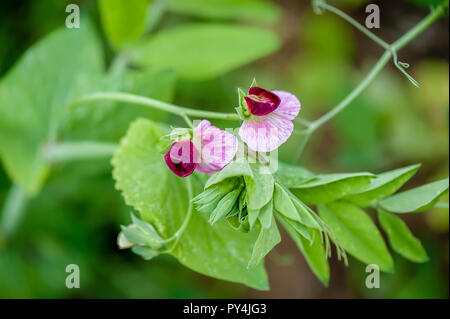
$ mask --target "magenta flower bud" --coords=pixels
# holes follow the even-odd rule
[[[280,98],[274,93],[265,89],[258,87],[251,87],[248,94],[245,98],[249,112],[253,115],[258,116],[263,116],[268,114],[272,112],[277,109],[280,104]]]
[[[189,138],[181,141],[174,142],[171,146],[169,150],[165,155],[164,158],[167,165],[173,173],[180,177],[185,177],[193,173],[196,167],[195,161],[196,157],[194,145]]]

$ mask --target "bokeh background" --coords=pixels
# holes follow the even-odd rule
[[[395,256],[396,270],[394,274],[382,274],[380,289],[365,289],[365,266],[351,257],[349,267],[332,258],[330,287],[326,288],[313,276],[301,254],[291,240],[283,233],[283,242],[266,258],[271,290],[263,292],[202,276],[180,265],[174,258],[162,255],[148,263],[130,252],[117,250],[116,240],[120,224],[129,224],[129,211],[113,184],[110,165],[106,160],[56,165],[41,193],[30,201],[14,234],[6,238],[0,238],[0,298],[67,298],[78,297],[109,298],[434,298],[448,298],[449,266],[448,210],[436,209],[404,218],[415,235],[421,239],[430,257],[429,263],[413,264]],[[301,164],[316,172],[370,171],[375,173],[419,162],[423,164],[418,174],[406,185],[404,189],[448,176],[449,144],[449,25],[447,17],[441,19],[399,53],[401,59],[411,64],[410,71],[423,87],[418,90],[391,65],[342,113],[318,131],[309,144]],[[301,116],[312,121],[344,98],[367,72],[383,51],[377,45],[332,13],[314,14],[309,1],[272,0],[275,20],[243,23],[262,25],[278,33],[282,44],[279,50],[269,56],[210,80],[200,81],[174,80],[164,99],[179,105],[214,106],[213,110],[228,112],[237,102],[236,87],[247,88],[254,76],[262,87],[292,91],[302,102]],[[102,37],[107,61],[112,61],[113,54],[103,34],[96,1],[28,0],[14,1],[0,0],[0,78],[4,75],[30,46],[53,30],[63,25],[66,17],[65,8],[68,3],[79,3],[83,15],[89,15]],[[365,4],[377,3],[381,10],[381,28],[374,32],[388,42],[394,41],[428,13],[427,0],[399,1],[329,0],[330,4],[337,6],[362,23],[365,19]],[[156,30],[189,21],[215,22],[215,17],[197,17],[187,14],[165,12]],[[79,264],[81,271],[81,289],[65,288],[65,266],[72,263]],[[281,159],[289,160],[301,144],[302,136],[294,136],[280,151]],[[0,166],[0,206],[12,182]],[[165,119],[172,124],[177,121],[170,116]]]

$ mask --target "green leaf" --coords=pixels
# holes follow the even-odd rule
[[[279,19],[281,12],[280,8],[273,3],[266,0],[210,0],[206,1],[202,0],[168,0],[168,9],[176,13],[187,14],[205,18],[220,19],[232,19],[253,20],[257,22],[274,22]]]
[[[29,195],[34,195],[39,191],[48,173],[48,167],[44,161],[41,151],[47,142],[54,141],[57,137],[58,129],[67,109],[67,105],[76,97],[90,89],[91,78],[97,78],[103,69],[102,53],[96,37],[88,21],[84,21],[82,28],[76,31],[64,28],[52,33],[29,49],[0,82],[0,157],[10,177],[24,188]]]
[[[254,27],[239,25],[198,23],[194,24],[185,24],[164,30],[145,41],[137,45],[129,52],[132,59],[135,63],[144,66],[157,66],[162,68],[166,67],[175,69],[181,78],[191,80],[204,80],[216,77],[270,54],[279,48],[280,44],[277,36],[270,31]]]
[[[397,169],[377,175],[377,178],[372,179],[368,187],[363,190],[347,196],[342,199],[349,201],[360,207],[364,207],[369,206],[394,193],[415,174],[421,165],[417,164],[402,168]]]
[[[333,203],[319,205],[319,214],[325,222],[332,230],[338,239],[341,246],[352,255],[366,264],[375,264],[379,266],[382,271],[393,272],[393,260],[378,229],[369,216],[362,210],[352,204],[341,202],[335,202]]]
[[[449,179],[448,178],[430,183],[410,190],[396,194],[381,201],[380,204],[385,210],[396,213],[422,212],[434,206],[441,196],[448,192],[449,188]]]
[[[249,209],[255,210],[263,208],[273,197],[274,189],[274,177],[270,174],[264,173],[260,171],[260,166],[255,164],[250,166],[253,173],[253,177],[248,176],[244,176],[246,187],[246,193],[247,205]]]
[[[280,162],[276,174],[279,178],[279,179],[285,186],[289,188],[293,188],[310,181],[314,180],[316,177],[316,175],[308,170],[300,166],[295,166]]]
[[[150,260],[159,255],[159,252],[148,247],[142,246],[134,246],[130,248],[134,253],[140,256],[145,260]]]
[[[345,174],[334,174],[318,175],[317,178],[311,181],[291,188],[291,191],[303,201],[308,204],[315,204],[331,202],[352,193],[365,189],[369,184],[374,175],[370,173],[349,173]]]
[[[251,258],[250,259],[247,267],[252,268],[259,264],[270,251],[281,241],[281,237],[276,224],[276,220],[272,220],[269,228],[265,228],[261,227],[259,235],[254,245]]]
[[[232,161],[221,170],[213,173],[206,183],[204,188],[208,188],[225,180],[230,178],[244,176],[253,177],[253,173],[247,161]]]
[[[233,191],[232,191],[227,194],[221,199],[212,213],[209,220],[210,223],[213,224],[229,215],[232,211],[234,207],[237,207],[237,202],[241,189],[237,189]]]
[[[144,246],[150,247],[153,249],[159,249],[162,245],[162,239],[157,237],[152,233],[146,233],[139,228],[134,225],[130,225],[126,227],[121,225],[122,234],[123,233],[127,240],[134,244]]]
[[[318,223],[315,217],[316,215],[314,211],[306,205],[299,200],[299,199],[292,197],[295,208],[296,207],[298,214],[300,218],[300,222],[305,225],[311,228],[313,228],[319,230],[323,230],[321,226]]]
[[[115,48],[119,48],[123,45],[139,39],[145,30],[146,14],[148,6],[152,0],[129,0],[125,1],[121,0],[100,0],[98,2],[101,21],[104,29],[109,41]]]
[[[274,193],[274,205],[276,210],[280,213],[289,218],[293,220],[296,220],[301,222],[301,220],[298,213],[296,208],[293,203],[289,195],[284,189],[282,189],[284,188],[277,183],[275,184]]]
[[[428,260],[428,256],[419,239],[416,238],[411,232],[405,223],[397,216],[380,209],[378,211],[378,216],[381,226],[387,234],[392,249],[408,260],[419,263],[424,262]]]
[[[258,220],[260,221],[261,225],[261,227],[265,229],[269,229],[273,220],[273,200],[272,200],[262,208],[258,216]]]
[[[154,225],[161,237],[166,239],[174,235],[179,229],[187,217],[191,198],[188,183],[192,182],[194,189],[194,193],[201,192],[201,187],[195,183],[195,175],[183,179],[176,176],[167,168],[159,147],[160,139],[163,133],[159,127],[149,120],[139,119],[131,125],[127,134],[123,139],[112,161],[114,169],[113,176],[116,181],[116,188],[120,190],[127,204],[131,206],[140,213],[142,219]],[[242,283],[257,289],[268,289],[267,277],[263,265],[259,265],[248,271],[247,268],[258,233],[256,229],[247,233],[237,232],[224,220],[219,221],[213,225],[209,224],[208,217],[194,210],[190,216],[187,225],[176,246],[169,246],[170,253],[186,266],[200,273],[217,278]]]
[[[330,275],[330,271],[327,256],[321,239],[320,232],[314,229],[308,229],[311,234],[311,240],[307,239],[302,235],[288,222],[287,218],[280,216],[280,222],[289,234],[296,244],[304,256],[308,264],[312,271],[317,277],[324,285],[328,286]]]

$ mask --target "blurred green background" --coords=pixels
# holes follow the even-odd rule
[[[332,258],[330,287],[326,288],[314,277],[297,248],[284,233],[283,241],[269,256],[267,263],[271,286],[268,292],[256,291],[246,287],[201,276],[180,265],[172,257],[162,256],[147,262],[128,251],[119,251],[115,242],[121,224],[128,224],[129,210],[114,187],[109,161],[98,160],[56,165],[41,193],[30,201],[14,234],[7,238],[0,238],[0,298],[61,298],[82,297],[105,298],[379,298],[448,298],[449,265],[448,210],[437,209],[405,218],[415,235],[422,240],[431,260],[426,264],[413,264],[395,257],[396,272],[382,276],[380,289],[365,289],[364,265],[351,258],[349,267]],[[200,12],[172,5],[162,11],[157,24],[149,27],[152,33],[175,25],[197,21],[208,23],[220,22],[255,25],[274,31],[280,38],[281,46],[276,52],[252,63],[209,79],[192,80],[166,74],[164,89],[155,89],[161,98],[182,105],[198,107],[212,105],[211,110],[230,112],[237,102],[236,87],[247,88],[254,76],[263,88],[288,90],[297,95],[302,103],[301,117],[311,120],[326,112],[348,94],[367,72],[383,51],[344,21],[330,13],[314,14],[308,1],[280,0],[265,3],[251,14],[218,6]],[[400,58],[411,64],[410,71],[423,87],[418,90],[391,65],[382,72],[369,88],[342,113],[316,133],[309,145],[301,164],[316,172],[327,172],[368,170],[375,173],[419,162],[424,164],[407,188],[448,176],[449,144],[449,67],[448,18],[442,18],[400,52]],[[0,0],[0,78],[4,75],[30,46],[53,30],[64,25],[67,3],[80,4],[82,18],[89,16],[101,37],[107,63],[112,64],[114,54],[104,34],[96,0],[63,1],[59,0],[21,1]],[[425,1],[386,1],[343,0],[330,2],[363,23],[366,3],[377,3],[381,10],[381,29],[374,32],[388,42],[394,41],[428,13]],[[79,264],[81,271],[81,289],[67,289],[65,285],[67,264]],[[281,159],[290,160],[300,144],[302,136],[294,136],[280,150]],[[12,183],[0,166],[0,205]],[[180,120],[160,114],[147,114],[174,124]],[[156,96],[150,88],[143,87],[139,90],[143,95]],[[121,135],[110,137],[116,141]]]

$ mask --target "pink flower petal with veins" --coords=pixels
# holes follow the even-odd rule
[[[193,142],[197,152],[197,170],[204,173],[209,174],[213,173],[215,171],[220,170],[230,162],[234,157],[238,149],[237,137],[231,133],[225,131],[211,125],[209,121],[203,119],[198,126],[194,130],[194,140]]]
[[[292,134],[294,127],[292,121],[299,113],[301,105],[298,99],[291,93],[283,91],[273,91],[280,99],[280,105],[272,112],[263,116],[253,116],[249,119],[244,121],[239,130],[239,135],[244,142],[253,150],[261,152],[269,152],[276,149],[285,142]]]

